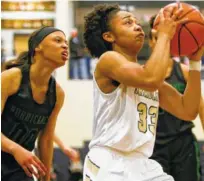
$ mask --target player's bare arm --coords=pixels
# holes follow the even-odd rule
[[[171,86],[166,83],[165,83],[161,86],[159,90],[160,104],[161,107],[169,112],[174,115],[181,119],[188,120],[190,121],[195,119],[198,114],[199,110],[200,103],[201,97],[201,75],[200,71],[194,70],[192,70],[188,72],[187,84],[184,94],[182,95]],[[200,61],[198,60],[200,60],[203,53],[204,49],[202,46],[199,51],[194,55],[189,57],[192,60]],[[187,73],[184,73],[184,77],[187,74]],[[196,62],[199,63],[201,62]]]
[[[203,96],[201,96],[199,110],[199,115],[203,129],[204,131],[204,101]],[[188,81],[189,73],[189,67],[186,65],[185,64],[181,64],[181,68],[183,72],[185,80]]]
[[[58,115],[63,105],[64,101],[64,92],[61,87],[57,84],[56,84],[57,102],[56,100],[55,108],[54,108],[52,113],[51,114],[48,122],[46,126],[42,131],[39,137],[38,143],[39,151],[40,158],[45,165],[48,170],[47,174],[46,175],[43,179],[45,179],[42,181],[49,181],[50,177],[50,171],[52,162],[53,152],[53,148],[54,132]]]
[[[199,111],[199,115],[203,129],[204,131],[204,100],[202,96],[200,103]]]

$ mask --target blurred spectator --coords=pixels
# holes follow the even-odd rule
[[[85,55],[86,63],[88,74],[88,78],[91,79],[93,78],[92,73],[92,58],[89,53],[87,48],[84,49]]]
[[[73,29],[71,32],[71,36],[69,41],[70,53],[70,60],[69,73],[70,79],[88,79],[89,77],[87,66],[86,59],[84,55],[84,47],[82,42],[78,35],[78,31],[77,29]]]
[[[54,164],[51,170],[50,177],[50,181],[57,181],[57,174],[55,168]]]
[[[2,39],[1,42],[1,72],[4,68],[5,58],[5,52],[4,43]]]
[[[66,156],[70,158],[71,164],[76,165],[80,164],[80,155],[78,151],[70,147],[66,147],[59,137],[55,134],[54,137],[54,141]],[[59,174],[63,174],[56,164],[53,164],[53,167],[51,173],[50,172],[51,181],[59,181],[58,176]]]
[[[79,172],[78,170],[79,170],[78,167],[80,168],[78,165],[81,165],[80,156],[79,152],[77,150],[70,147],[65,146],[64,143],[62,141],[55,133],[53,141],[54,141],[54,143],[56,143],[57,145],[60,149],[69,159],[71,161],[71,165],[74,165],[74,168],[77,168],[78,170],[77,170],[79,174],[82,173],[82,171]],[[50,181],[60,181],[59,177],[60,175],[63,175],[63,172],[60,169],[60,167],[57,164],[53,163],[51,172],[50,172]],[[72,176],[72,170],[71,169],[69,169],[70,175]],[[38,150],[36,150],[36,155],[38,155]],[[75,181],[74,179],[73,181]],[[78,166],[78,167],[75,166]],[[82,170],[82,169],[81,169]]]
[[[80,156],[78,151],[70,147],[66,147],[59,137],[55,134],[54,137],[54,141],[63,152],[65,155],[69,157],[72,162],[77,163],[80,161]]]

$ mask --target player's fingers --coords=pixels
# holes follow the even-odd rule
[[[178,24],[184,24],[190,20],[188,18],[184,18],[178,21],[175,22]]]
[[[198,54],[199,52],[202,56],[204,52],[204,46],[202,46],[197,50]]]
[[[47,170],[43,163],[42,163],[35,155],[34,160],[37,164],[43,171],[45,174],[47,171]]]
[[[172,11],[173,7],[170,7],[167,12],[167,10],[165,11],[164,9],[165,18],[167,19],[171,17],[172,13]]]
[[[39,178],[39,174],[35,171],[31,164],[28,164],[27,167],[32,174],[36,176],[36,178]]]
[[[25,172],[27,176],[32,177],[32,174],[24,164],[22,167]]]
[[[165,17],[164,19],[164,9],[162,7],[161,10],[159,12],[160,20],[163,21],[164,21]]]
[[[175,14],[174,12],[171,18],[174,20],[177,20],[179,17],[183,12],[183,8],[178,8],[180,9],[176,10]]]
[[[176,6],[172,6],[168,8],[169,9],[165,11],[165,16],[166,18],[170,18],[174,13]]]
[[[32,163],[34,167],[38,170],[38,172],[41,176],[45,176],[46,173],[40,165],[40,164],[35,161],[32,162]]]

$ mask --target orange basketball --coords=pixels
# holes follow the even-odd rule
[[[176,32],[172,40],[171,41],[171,55],[176,56],[186,56],[190,55],[198,50],[204,43],[204,17],[199,10],[195,7],[189,4],[183,3],[172,3],[164,7],[164,15],[165,17],[165,12],[167,12],[171,6],[176,6],[175,11],[181,6],[183,10],[182,14],[178,17],[179,20],[184,18],[188,18],[188,21],[182,24],[179,24],[177,28]],[[160,16],[157,16],[154,23],[154,28],[156,29],[158,25],[160,20]]]

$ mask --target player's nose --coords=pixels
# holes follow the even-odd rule
[[[143,30],[141,26],[136,24],[134,28],[135,31],[143,32]]]

